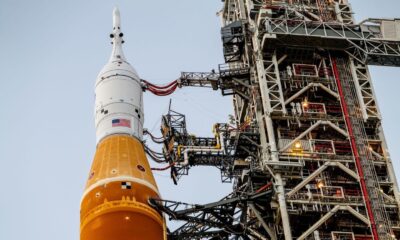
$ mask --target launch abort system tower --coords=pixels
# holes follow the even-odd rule
[[[150,200],[153,207],[164,212],[172,219],[187,221],[184,225],[168,234],[170,239],[248,239],[297,240],[312,239],[377,240],[396,239],[400,238],[399,206],[400,200],[399,189],[381,125],[381,118],[367,65],[400,67],[400,19],[368,19],[359,23],[355,22],[350,4],[345,0],[225,0],[220,14],[223,24],[221,32],[225,62],[219,66],[219,71],[183,73],[175,83],[164,88],[195,86],[211,87],[215,90],[220,89],[223,95],[233,95],[234,115],[233,124],[219,123],[214,126],[214,138],[195,137],[187,132],[185,116],[172,110],[162,118],[163,150],[165,161],[169,162],[173,179],[177,182],[182,175],[187,175],[190,168],[197,166],[215,166],[221,170],[222,180],[234,182],[234,191],[224,199],[206,205],[190,205],[179,202],[156,199]],[[146,85],[151,91],[161,95],[169,94],[169,91],[156,91],[152,85]]]

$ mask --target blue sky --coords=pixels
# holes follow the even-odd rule
[[[109,57],[111,46],[108,36],[112,27],[112,9],[116,4],[120,8],[126,43],[124,47],[126,57],[142,77],[156,83],[164,83],[176,79],[181,71],[209,71],[223,61],[219,31],[220,25],[216,13],[222,5],[221,1],[172,0],[168,1],[120,1],[90,0],[86,1],[0,0],[0,110],[0,180],[1,184],[0,201],[0,239],[14,240],[42,240],[51,239],[64,240],[79,239],[79,204],[95,149],[95,137],[93,113],[94,105],[94,84],[96,76]],[[187,115],[189,130],[199,136],[210,136],[213,123],[227,121],[227,116],[232,110],[230,98],[206,89],[179,89],[172,97],[157,97],[145,94],[145,126],[159,136],[160,116],[167,110],[169,99],[173,99],[173,108]],[[157,173],[156,177],[163,197],[188,202],[204,202],[216,200],[228,193],[231,186],[221,184],[218,170],[196,168],[175,187],[166,173]],[[384,120],[383,123],[396,172],[400,172],[400,151],[398,147],[400,133],[398,95],[400,69],[373,67],[371,71]],[[395,17],[400,7],[399,0],[353,0],[352,4],[358,20],[368,17]]]

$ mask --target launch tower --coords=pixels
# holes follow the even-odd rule
[[[220,239],[351,240],[387,240],[400,238],[399,204],[400,196],[397,182],[381,124],[381,117],[373,87],[368,65],[400,67],[400,19],[368,19],[356,24],[350,3],[346,0],[225,0],[220,14],[223,23],[221,34],[225,62],[214,72],[183,72],[178,80],[166,86],[157,86],[143,81],[146,90],[162,96],[172,93],[177,87],[198,86],[211,87],[233,97],[234,115],[233,124],[223,123],[214,124],[214,138],[196,137],[187,132],[185,116],[171,109],[162,119],[162,138],[151,137],[163,145],[163,157],[147,148],[147,153],[156,160],[168,162],[173,180],[178,184],[179,178],[190,173],[189,169],[198,166],[212,166],[220,169],[223,181],[234,183],[233,193],[210,204],[196,205],[154,198],[149,203],[156,209],[163,212],[173,220],[186,221],[184,225],[168,234],[169,239]]]

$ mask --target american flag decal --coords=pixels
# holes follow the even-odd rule
[[[112,127],[129,127],[130,129],[131,125],[131,121],[127,119],[113,119],[112,122]]]

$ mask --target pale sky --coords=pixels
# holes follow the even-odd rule
[[[0,201],[0,240],[66,240],[79,239],[79,204],[95,150],[95,137],[93,111],[94,107],[94,83],[98,73],[108,59],[111,49],[109,37],[112,27],[112,10],[115,5],[119,5],[126,44],[124,48],[126,57],[136,69],[141,77],[155,83],[165,83],[176,79],[182,71],[208,71],[223,63],[222,48],[219,34],[220,22],[216,15],[222,4],[220,0],[201,1],[195,0],[116,1],[108,0],[69,1],[41,0],[0,0],[0,68],[1,72],[0,87],[0,180],[1,184]],[[232,109],[231,99],[208,89],[180,89],[170,97],[156,97],[145,92],[145,126],[159,136],[160,116],[165,113],[170,98],[172,98],[174,109],[187,115],[189,131],[199,136],[210,136],[212,125],[217,122],[225,122]],[[155,174],[163,198],[192,203],[204,203],[218,200],[230,191],[230,185],[221,184],[218,170],[207,168],[195,168],[175,186],[169,178],[168,172]],[[398,175],[400,171],[400,150],[397,146],[400,138],[400,107],[396,98],[400,87],[400,69],[373,67],[371,71],[381,111],[388,144]],[[352,0],[352,4],[358,20],[370,17],[400,17],[400,2],[396,0]]]

